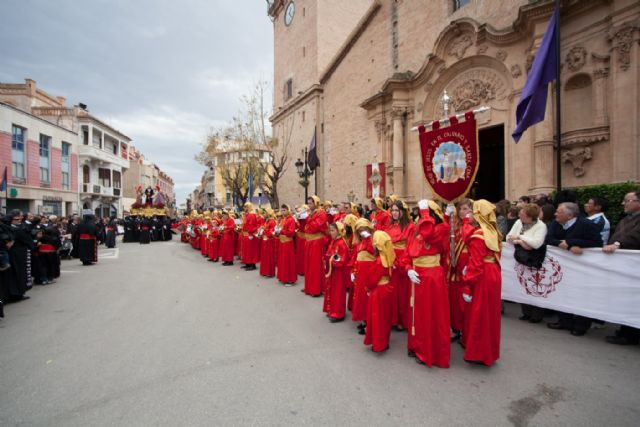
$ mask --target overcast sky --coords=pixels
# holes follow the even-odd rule
[[[239,96],[248,93],[258,79],[272,81],[273,59],[272,25],[266,13],[266,1],[251,0],[1,0],[0,8],[0,82],[21,83],[28,77],[34,79],[39,87],[53,95],[66,97],[68,105],[86,103],[90,112],[132,138],[136,147],[174,179],[177,202],[182,204],[186,196],[198,185],[203,168],[193,160],[210,128],[224,125],[240,109]]]

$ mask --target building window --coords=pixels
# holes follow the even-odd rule
[[[287,100],[291,98],[293,94],[292,81],[292,79],[288,79],[285,83],[285,89],[284,87],[285,96],[285,100]]]
[[[103,187],[111,187],[111,173],[110,169],[99,168],[98,175],[99,173],[99,184]]]
[[[62,142],[62,155],[61,159],[62,179],[62,190],[70,190],[70,158],[71,144],[64,142]]]
[[[470,0],[453,0],[453,10],[456,11],[466,5],[470,3]]]
[[[26,129],[15,125],[12,125],[12,177],[19,180],[25,180],[25,139]]]
[[[39,153],[40,159],[39,163],[40,169],[40,179],[41,183],[50,183],[50,157],[51,137],[46,135],[40,134],[40,140]]]
[[[101,148],[101,133],[97,131],[95,130],[97,129],[92,129],[92,142],[93,146],[97,148]]]

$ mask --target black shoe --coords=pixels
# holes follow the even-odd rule
[[[460,340],[461,336],[462,335],[458,332],[451,337],[451,341],[452,343]]]
[[[243,269],[247,269],[249,267],[248,263],[247,265],[242,265],[241,268]]]
[[[416,357],[416,353],[414,351],[410,350],[409,349],[407,353],[408,357],[412,357],[414,358]]]
[[[366,329],[360,329],[359,331],[358,329],[358,334],[361,335],[365,335],[366,333]]]
[[[573,330],[570,331],[570,334],[574,336],[582,336],[586,334],[586,331],[578,330],[573,329]]]
[[[344,318],[329,318],[329,321],[332,323],[336,323],[344,321]]]
[[[517,319],[524,321],[530,320],[530,316],[525,314],[521,316]]]
[[[634,340],[626,337],[618,336],[606,336],[606,342],[613,344],[620,345],[638,345],[640,342],[639,338]]]
[[[569,329],[563,325],[563,324],[559,322],[555,322],[553,323],[548,323],[547,326],[548,328],[556,330],[562,330]]]
[[[541,323],[543,319],[542,318],[538,319],[534,318],[530,318],[528,321],[530,322],[528,323],[538,324],[536,323]]]
[[[365,327],[367,326],[363,323],[361,323],[357,325],[357,327],[359,330],[367,328]]]
[[[251,265],[250,265],[244,270],[249,271],[253,271],[257,269],[257,267],[253,264]]]

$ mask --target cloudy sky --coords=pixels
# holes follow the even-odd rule
[[[133,139],[135,145],[145,156],[175,178],[177,203],[183,203],[186,196],[198,185],[203,168],[193,160],[210,128],[224,125],[240,108],[239,97],[249,92],[254,84],[261,79],[271,81],[273,64],[272,25],[266,13],[266,1],[256,0],[1,0],[0,8],[0,82],[21,83],[28,77],[34,79],[39,87],[53,95],[66,97],[68,105],[86,103],[91,113],[106,121]]]

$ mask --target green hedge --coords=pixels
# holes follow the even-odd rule
[[[574,188],[568,189],[577,192],[578,203],[581,207],[592,197],[602,197],[607,199],[609,203],[609,207],[604,213],[611,222],[612,230],[617,225],[623,214],[623,209],[622,202],[626,194],[632,191],[637,191],[640,187],[640,183],[630,182],[624,183],[606,184]]]

